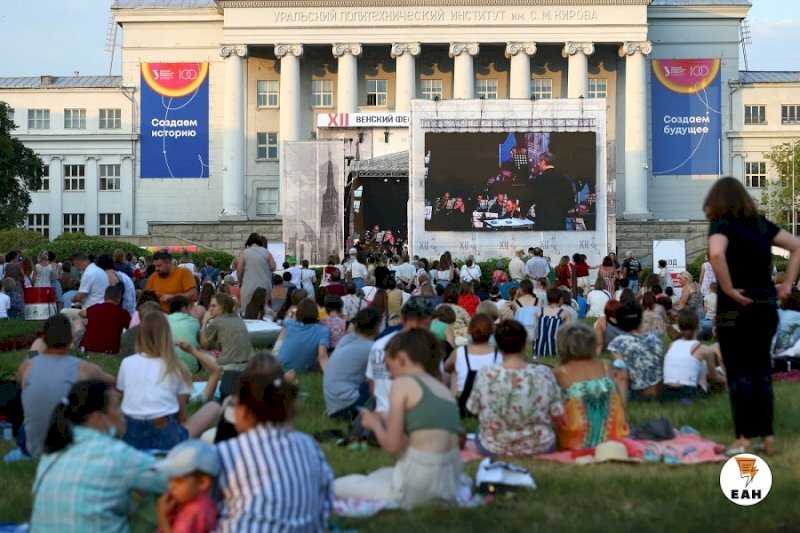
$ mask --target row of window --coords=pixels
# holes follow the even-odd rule
[[[280,82],[276,80],[258,80],[257,85],[257,107],[276,108],[280,106]],[[383,107],[387,105],[388,93],[388,80],[382,79],[366,80],[367,106]],[[333,80],[312,80],[312,106],[317,107],[333,107]],[[422,79],[420,85],[420,98],[430,100],[441,99],[443,95],[442,79]],[[494,78],[476,80],[475,91],[477,97],[483,99],[498,99],[498,79]],[[530,79],[531,94],[537,99],[548,99],[553,98],[552,79],[546,78]],[[588,80],[588,98],[605,98],[607,94],[607,79],[593,78]]]
[[[62,168],[63,186],[63,191],[85,191],[85,165],[81,164],[64,164]],[[98,169],[99,175],[99,191],[121,191],[121,164],[100,164]],[[39,187],[38,192],[45,192],[50,190],[50,165],[44,165],[44,170],[40,189]]]
[[[98,216],[98,231],[100,236],[117,236],[121,234],[121,213],[100,213]],[[85,232],[85,225],[86,215],[83,213],[63,213],[63,233],[70,233]],[[35,214],[28,214],[27,223],[27,228],[40,233],[49,238],[50,230],[50,214],[46,213]]]
[[[64,109],[63,117],[64,121],[63,125],[64,129],[86,129],[87,125],[87,113],[86,109],[73,108],[69,109]],[[35,130],[45,130],[50,129],[51,124],[50,115],[50,109],[28,109],[27,121],[28,129]],[[120,109],[100,109],[98,125],[99,129],[121,129],[122,125],[121,118],[122,114]]]
[[[749,125],[767,125],[766,110],[766,105],[744,105],[744,124]],[[796,125],[800,124],[800,105],[781,105],[781,125]]]

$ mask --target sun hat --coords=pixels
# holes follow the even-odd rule
[[[171,478],[185,476],[195,472],[201,472],[215,477],[219,472],[220,468],[218,456],[213,446],[201,440],[193,439],[182,442],[174,447],[163,460],[156,464],[156,469]]]
[[[597,445],[594,456],[586,456],[578,457],[575,462],[582,465],[599,463],[611,461],[632,462],[641,462],[641,459],[629,456],[628,448],[622,442],[610,440]]]

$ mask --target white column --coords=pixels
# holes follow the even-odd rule
[[[475,83],[473,59],[479,52],[479,43],[450,43],[449,56],[454,59],[454,78],[453,99],[475,99]]]
[[[648,218],[652,216],[648,210],[647,185],[648,171],[646,101],[646,80],[647,70],[645,56],[652,52],[652,44],[648,40],[639,42],[625,42],[619,49],[620,57],[626,57],[625,92],[625,185],[624,218]]]
[[[99,187],[98,156],[93,155],[89,155],[84,158],[85,172],[85,201],[84,205],[85,221],[84,227],[86,235],[99,235],[99,214],[101,210],[99,202]],[[121,206],[116,206],[106,205],[101,212],[108,213],[117,212]]]
[[[593,43],[583,42],[566,42],[561,56],[568,58],[568,98],[588,97],[588,56],[594,54],[594,47]]]
[[[220,48],[220,54],[225,60],[225,73],[223,107],[223,161],[222,178],[223,182],[222,193],[222,218],[246,218],[245,193],[245,120],[244,59],[247,54],[247,47],[243,45],[225,45]]]
[[[64,157],[61,155],[50,156],[49,169],[50,190],[49,194],[50,204],[50,238],[52,239],[60,235],[63,231],[63,163]]]
[[[280,59],[280,100],[279,104],[280,126],[280,133],[279,144],[281,147],[284,141],[294,141],[302,139],[301,101],[300,60],[303,54],[303,44],[277,44],[275,48],[275,56]]]
[[[505,56],[510,59],[510,77],[509,98],[514,99],[530,99],[531,93],[530,89],[531,81],[531,56],[535,54],[536,50],[536,44],[532,42],[525,43],[521,42],[508,42],[505,51]]]
[[[337,113],[351,113],[358,112],[358,82],[357,59],[362,53],[362,47],[359,43],[343,44],[334,43],[332,47],[333,56],[338,58],[337,95]]]
[[[391,50],[391,57],[396,60],[396,81],[395,112],[402,113],[407,113],[410,109],[410,101],[416,97],[416,71],[415,66],[416,58],[421,52],[421,48],[420,43],[393,43]]]

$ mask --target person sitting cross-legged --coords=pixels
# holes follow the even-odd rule
[[[429,372],[437,372],[443,355],[440,342],[427,330],[416,329],[398,333],[386,344],[385,361],[393,379],[389,401],[389,410],[386,415],[366,410],[361,415],[362,426],[373,431],[382,448],[391,454],[400,457],[394,467],[382,468],[368,475],[350,475],[334,480],[334,492],[338,498],[361,498],[392,502],[408,507],[430,504],[440,500],[453,503],[457,501],[462,465],[459,449],[460,420],[458,407],[449,390]]]
[[[526,344],[527,336],[525,327],[517,320],[505,320],[496,326],[495,335],[497,346],[503,354],[502,364],[485,367],[478,372],[472,392],[467,402],[467,409],[479,418],[479,430],[476,436],[476,444],[479,452],[486,456],[529,456],[552,452],[556,450],[556,436],[553,425],[564,413],[560,390],[553,373],[547,365],[529,364],[523,354]]]
[[[684,309],[678,316],[678,326],[681,332],[681,338],[674,341],[670,346],[664,358],[664,387],[661,394],[662,400],[669,400],[704,396],[712,389],[724,389],[726,384],[719,344],[707,345],[703,344],[697,340],[700,329],[700,323],[696,312],[692,309]]]
[[[624,407],[617,386],[619,372],[614,370],[609,361],[597,359],[601,346],[596,333],[590,326],[581,323],[563,325],[559,330],[556,338],[560,364],[553,372],[565,398],[565,414],[556,425],[559,448],[567,450],[577,450],[594,447],[607,440],[616,440],[626,437],[629,433]]]
[[[346,335],[340,340],[335,353],[328,362],[323,379],[323,390],[327,414],[332,418],[356,418],[358,408],[364,405],[370,398],[370,392],[365,375],[370,353],[375,339],[379,333],[380,315],[375,308],[367,308],[358,312],[351,322],[354,331]]]
[[[642,309],[639,303],[633,300],[624,302],[616,311],[617,326],[624,332],[609,343],[608,349],[612,354],[614,368],[621,371],[620,390],[624,406],[628,399],[654,399],[660,394],[663,376],[663,346],[660,337],[654,333],[642,333],[640,328],[642,319]]]
[[[17,378],[22,391],[21,397],[25,423],[18,436],[18,443],[23,455],[37,456],[42,453],[45,438],[53,410],[68,393],[73,384],[82,380],[98,380],[113,385],[116,380],[96,365],[69,355],[73,340],[72,328],[69,320],[64,314],[56,314],[46,320],[43,327],[44,334],[43,339],[38,339],[30,349],[38,355],[24,361],[18,369]]]

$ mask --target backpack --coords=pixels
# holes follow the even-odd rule
[[[626,261],[627,265],[627,273],[628,279],[637,279],[640,271],[641,271],[641,265],[639,261],[635,259],[630,259]]]
[[[467,374],[463,389],[458,399],[458,403],[461,417],[463,418],[473,416],[466,408],[467,402],[471,394],[474,384],[475,379],[477,374],[477,370],[473,370],[470,364],[469,357],[466,346],[463,346],[463,352],[467,368]],[[493,363],[497,362],[498,351],[495,347],[493,359]]]

